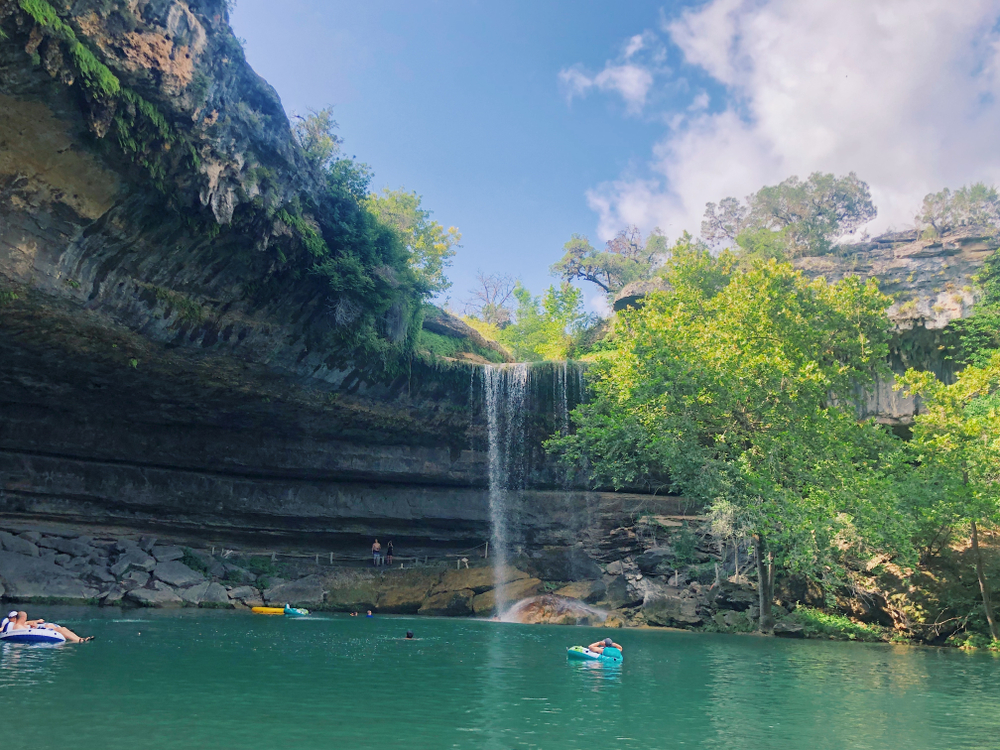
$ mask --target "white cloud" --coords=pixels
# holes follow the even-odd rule
[[[575,65],[561,70],[558,77],[568,100],[585,95],[592,89],[618,94],[625,101],[627,113],[634,115],[641,113],[647,102],[647,97],[654,84],[655,75],[666,72],[661,68],[665,52],[663,43],[652,32],[646,31],[629,38],[622,47],[622,52],[617,60],[607,62],[602,70],[596,74],[590,76],[581,65]]]
[[[995,146],[1000,130],[1000,35],[994,27],[1000,15],[1000,0],[920,0],[919,9],[906,0],[715,0],[663,25],[688,62],[703,69],[729,92],[726,107],[709,112],[707,94],[695,93],[687,111],[663,114],[671,128],[654,148],[646,175],[600,185],[587,193],[588,204],[599,214],[601,238],[608,238],[625,223],[662,227],[672,237],[684,229],[697,233],[705,203],[731,195],[740,197],[794,174],[804,177],[815,170],[840,174],[853,171],[870,183],[879,214],[871,229],[908,225],[926,192],[977,181],[1000,182],[1000,150]],[[632,83],[632,102],[646,102],[657,89]],[[594,87],[621,90],[581,74],[589,83],[579,93]]]
[[[633,36],[627,41],[623,53],[623,58],[628,59],[644,48],[646,34],[638,34]]]
[[[653,74],[644,67],[630,64],[614,65],[609,64],[595,76],[589,76],[579,68],[568,68],[560,71],[559,78],[569,99],[586,94],[589,89],[596,88],[602,91],[618,93],[626,103],[627,112],[634,114],[640,112],[645,104],[647,95],[653,84]]]

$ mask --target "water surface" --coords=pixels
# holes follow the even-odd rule
[[[23,747],[116,750],[260,746],[408,750],[451,748],[542,749],[703,748],[794,750],[990,748],[1000,746],[1000,658],[954,651],[830,642],[791,642],[762,638],[635,630],[612,632],[624,648],[625,664],[619,669],[567,662],[565,648],[595,640],[603,630],[427,618],[319,616],[302,620],[200,610],[157,612],[39,606],[29,611],[98,637],[92,644],[46,648],[8,644],[0,646],[0,711],[4,737]],[[419,640],[403,641],[406,629],[413,629]]]

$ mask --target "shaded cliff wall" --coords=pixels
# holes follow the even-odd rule
[[[246,63],[220,0],[0,2],[0,162],[0,513],[117,525],[173,527],[207,534],[249,534],[323,540],[323,545],[353,544],[366,535],[391,531],[409,545],[463,546],[487,538],[486,437],[473,364],[413,356],[394,367],[337,344],[351,328],[351,305],[311,271],[307,229],[336,223],[344,205],[331,205],[293,137],[278,96]],[[571,493],[525,503],[524,540],[571,540],[563,533],[571,507],[615,507],[616,499]],[[555,416],[554,370],[539,375],[528,422],[533,487],[559,486],[539,444],[566,416]],[[446,314],[433,314],[426,329],[452,337],[470,334]],[[85,74],[77,58],[83,53],[106,68],[115,86]],[[398,309],[391,309],[376,323],[387,341],[398,327]],[[391,269],[374,271],[391,282]]]

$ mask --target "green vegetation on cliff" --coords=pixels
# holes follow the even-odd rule
[[[239,43],[225,22],[226,6],[222,0],[205,0],[185,6],[186,21],[198,34],[168,31],[156,7],[134,6],[121,0],[67,5],[38,0],[18,0],[0,5],[3,43],[57,83],[78,107],[100,153],[118,166],[138,191],[151,185],[169,210],[161,218],[234,252],[264,251],[273,262],[247,257],[247,266],[257,268],[257,277],[244,279],[245,305],[253,311],[272,307],[277,300],[322,299],[306,333],[310,348],[329,351],[331,367],[351,364],[382,379],[403,373],[416,348],[424,299],[450,286],[444,274],[461,236],[457,230],[434,222],[416,194],[401,191],[372,194],[370,168],[343,154],[330,108],[300,118],[292,130],[273,92],[250,75]],[[136,54],[130,47],[140,36],[161,52]],[[189,63],[175,64],[174,52],[183,51]]]

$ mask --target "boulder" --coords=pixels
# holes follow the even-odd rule
[[[65,539],[56,537],[51,539],[44,545],[61,553],[74,557],[88,557],[96,551],[88,544],[76,539]]]
[[[150,553],[154,557],[158,563],[180,560],[184,557],[184,552],[182,548],[175,546],[154,546]]]
[[[100,583],[113,583],[116,579],[107,569],[102,566],[96,565],[90,565],[83,573],[84,578],[88,580]]]
[[[670,575],[674,570],[675,554],[671,547],[667,546],[659,546],[648,550],[636,558],[636,563],[641,571],[647,575]]]
[[[38,547],[32,542],[21,537],[16,537],[8,532],[0,531],[0,549],[29,556],[38,557],[39,553]]]
[[[157,564],[152,571],[153,576],[157,579],[172,586],[179,587],[186,587],[204,581],[204,576],[178,561],[171,561]]]
[[[482,593],[494,587],[498,580],[505,583],[530,577],[527,573],[509,566],[505,567],[495,575],[493,567],[485,566],[486,567],[465,568],[454,570],[449,569],[445,572],[440,581],[432,590],[432,594],[470,589],[476,594]]]
[[[577,599],[589,603],[594,603],[604,598],[607,588],[604,582],[600,580],[586,580],[572,583],[553,592],[555,595],[568,598]]]
[[[607,582],[604,600],[610,607],[616,609],[631,606],[636,606],[642,603],[645,597],[645,592],[644,588],[629,580],[624,576],[620,575]]]
[[[117,577],[119,577],[132,568],[143,570],[147,572],[152,571],[156,564],[156,559],[142,551],[137,547],[127,547],[120,555],[115,564],[111,566],[110,572]]]
[[[148,536],[144,536],[139,539],[137,546],[143,551],[149,554],[155,546],[157,541],[156,537]]]
[[[94,600],[100,591],[88,585],[59,566],[38,558],[2,550],[0,554],[0,584],[4,585],[6,598],[22,601],[58,603],[85,603]]]
[[[527,578],[513,581],[504,585],[504,594],[507,604],[513,604],[520,600],[537,594],[543,582],[536,578]],[[475,596],[472,602],[473,612],[477,615],[489,615],[496,609],[496,588]]]
[[[267,589],[263,594],[265,602],[269,605],[278,605],[287,603],[292,606],[305,606],[321,604],[324,602],[324,591],[323,580],[317,574],[299,580],[281,584]]]
[[[56,555],[54,559],[54,563],[60,566],[65,567],[73,560],[72,555],[61,553]]]
[[[690,596],[683,596],[683,591],[669,587],[658,587],[657,590],[648,592],[642,604],[642,612],[647,622],[652,625],[681,627],[702,624],[703,618],[697,613],[697,600]]]
[[[115,585],[99,597],[99,604],[102,606],[112,606],[120,604],[124,597],[127,589],[120,585]]]
[[[226,588],[219,583],[207,581],[180,591],[179,595],[185,602],[206,608],[228,608],[233,606]]]
[[[599,565],[579,547],[556,547],[544,549],[532,556],[529,564],[531,572],[537,577],[549,581],[575,581],[599,577],[602,572]]]
[[[473,614],[472,603],[476,593],[471,589],[463,589],[454,591],[445,591],[432,595],[425,599],[418,611],[418,614],[436,616],[467,616]]]
[[[781,621],[774,624],[773,633],[776,637],[791,638],[804,638],[805,636],[803,624],[787,621]]]
[[[159,581],[154,581],[152,588],[140,588],[129,591],[124,597],[125,601],[143,607],[151,607],[158,608],[182,606],[184,602],[171,587]]]
[[[619,612],[609,612],[603,625],[606,628],[621,628],[625,627],[625,619],[623,613]]]
[[[389,613],[416,613],[419,609],[431,588],[438,582],[439,576],[438,572],[430,572],[423,570],[404,570],[402,571],[388,571],[383,575],[379,591],[377,605],[379,611]]]
[[[715,623],[720,627],[730,629],[747,630],[752,624],[748,616],[745,612],[729,611],[715,613],[712,618]]]
[[[745,611],[758,602],[758,593],[751,588],[724,581],[713,589],[711,603],[720,610]]]
[[[68,571],[78,576],[81,576],[90,569],[90,564],[86,559],[80,558],[75,558],[64,566]]]
[[[121,578],[121,581],[127,589],[140,588],[145,587],[150,579],[150,574],[141,570],[131,570]]]
[[[231,600],[239,602],[250,607],[259,606],[263,606],[264,602],[261,593],[255,588],[251,586],[240,586],[232,589],[227,593]]]
[[[549,594],[526,598],[504,613],[504,620],[526,624],[549,624],[601,626],[606,620],[607,615],[605,611],[586,605],[575,599],[569,599]]]
[[[616,560],[607,565],[605,568],[605,572],[609,575],[615,576],[620,575],[624,572],[624,567],[622,561]]]
[[[28,531],[18,534],[19,538],[23,539],[35,544],[42,538],[42,534],[36,531]]]
[[[324,582],[326,594],[324,608],[333,611],[350,612],[372,610],[376,609],[380,597],[377,578],[370,574],[361,574],[356,576],[340,576],[327,578]]]

